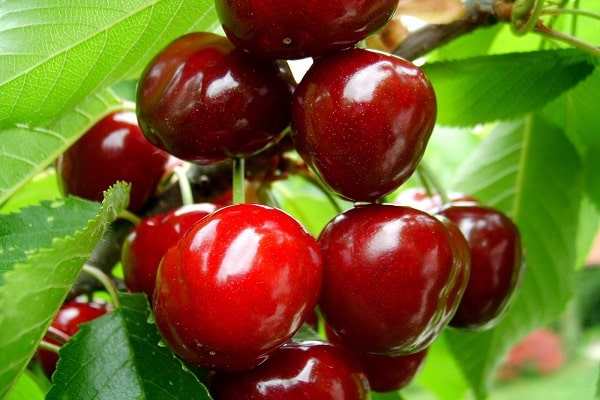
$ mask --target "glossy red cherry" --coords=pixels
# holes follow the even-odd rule
[[[471,256],[471,271],[468,284],[457,311],[450,324],[454,327],[472,330],[482,330],[494,326],[508,306],[515,292],[524,270],[522,258],[523,253],[519,230],[512,220],[501,212],[492,208],[479,205],[458,203],[446,206],[436,212],[454,222],[458,227],[468,242]]]
[[[137,95],[137,113],[143,132],[151,142],[179,158],[204,164],[214,163],[232,157],[245,157],[256,153],[277,142],[289,124],[291,93],[289,79],[281,78],[281,64],[254,59],[236,49],[226,38],[211,33],[198,32],[185,35],[172,42],[150,62],[140,78]]]
[[[125,181],[131,183],[129,210],[137,211],[147,202],[154,193],[162,177],[170,156],[147,141],[140,129],[134,111],[121,111],[107,115],[98,122],[58,158],[56,162],[58,180],[61,191],[66,195],[73,195],[95,201],[101,201],[105,190],[118,181]]]
[[[405,206],[416,208],[425,211],[431,211],[441,207],[444,205],[444,201],[438,193],[431,195],[428,194],[425,188],[419,187],[412,187],[403,190],[394,198],[393,203]],[[452,203],[457,202],[471,202],[478,203],[478,200],[472,196],[458,192],[450,192],[446,194]]]
[[[298,343],[289,343],[276,350],[265,363],[252,370],[232,374],[216,373],[209,384],[211,396],[216,400],[242,400],[246,399],[293,400],[323,400],[332,399],[356,400],[369,398],[369,385],[356,359],[346,349],[324,342],[309,341]]]
[[[429,348],[426,348],[416,353],[407,355],[395,356],[390,356],[368,353],[353,349],[349,347],[326,325],[326,329],[328,340],[333,343],[348,349],[357,359],[368,380],[371,390],[377,392],[389,392],[398,390],[405,387],[418,375],[424,364]]]
[[[121,258],[125,283],[128,289],[133,292],[145,292],[151,302],[156,280],[156,273],[161,260],[168,249],[173,245],[196,223],[204,217],[217,210],[217,205],[210,203],[198,203],[179,207],[163,214],[149,217],[144,219],[132,229],[123,242]]]
[[[252,368],[264,361],[268,354],[289,340],[313,311],[316,305],[322,281],[322,260],[316,240],[294,219],[279,209],[253,204],[241,204],[224,207],[204,218],[191,228],[178,243],[167,251],[159,267],[154,300],[156,323],[166,342],[174,352],[190,363],[208,369],[236,371]]]
[[[383,26],[393,16],[398,4],[398,0],[385,0],[376,2],[369,0],[331,0],[324,2],[302,0],[293,2],[266,0],[216,0],[215,7],[224,31],[235,45],[259,56],[275,59],[295,59],[320,56],[330,52],[353,46]]]
[[[334,332],[349,346],[360,351],[391,355],[400,355],[414,353],[428,347],[448,323],[456,308],[465,284],[460,266],[465,264],[456,262],[457,253],[450,232],[440,220],[425,212],[411,208],[388,204],[370,204],[355,207],[338,215],[325,226],[318,240],[323,255],[323,286],[319,304],[324,318]]]
[[[434,92],[427,78],[419,68],[408,61],[392,55],[363,49],[353,49],[326,56],[315,61],[295,91],[292,106],[292,137],[299,154],[321,179],[337,194],[353,201],[373,201],[393,191],[411,176],[422,156],[434,126],[436,115],[436,101]]]
[[[64,304],[58,312],[51,324],[51,326],[67,340],[77,332],[81,323],[89,322],[106,314],[109,310],[108,304],[96,301],[90,302],[79,299],[75,299]],[[58,359],[58,355],[48,350],[40,349],[38,352],[38,357],[41,366],[45,374],[49,377],[54,373]],[[50,343],[60,345],[58,341],[48,336],[43,339]]]

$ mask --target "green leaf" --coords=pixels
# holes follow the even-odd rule
[[[84,228],[89,221],[97,215],[99,207],[98,203],[93,202],[74,197],[68,197],[52,201],[43,201],[39,205],[25,208],[19,213],[0,215],[0,287],[4,284],[4,274],[12,269],[15,264],[26,262],[27,257],[42,248],[49,248],[55,238],[71,236],[76,232]]]
[[[105,199],[96,218],[90,221],[85,228],[72,236],[55,240],[51,248],[40,250],[28,257],[27,262],[15,265],[14,269],[4,275],[5,283],[0,289],[0,364],[0,398],[5,398],[15,384],[35,352],[47,329],[88,257],[108,226],[127,205],[128,199],[128,186],[119,183],[105,193]]]
[[[80,330],[59,352],[60,356],[56,371],[53,377],[54,384],[47,396],[49,400],[66,398],[87,399],[210,399],[207,389],[166,346],[159,346],[161,337],[155,325],[151,322],[151,311],[146,297],[141,294],[120,294],[121,306],[108,314],[92,322],[80,325]]]
[[[22,374],[15,387],[8,397],[8,400],[43,400],[45,397],[45,393],[40,387],[37,382],[34,378],[32,372],[27,371],[23,374]]]
[[[127,0],[107,0],[100,3],[94,0],[83,0],[67,5],[61,0],[24,0],[4,3],[0,19],[0,44],[0,90],[3,94],[0,98],[0,127],[11,121],[36,124],[74,107],[90,94],[111,86],[118,81],[137,77],[151,57],[176,37],[192,30],[215,29],[216,25],[213,2],[208,0]]]
[[[62,197],[58,187],[56,172],[55,168],[48,168],[36,175],[23,186],[12,196],[5,203],[0,206],[0,213],[6,213],[15,212],[27,206],[35,205],[45,200]]]
[[[517,118],[541,107],[575,85],[589,75],[595,69],[590,55],[576,50],[558,50],[485,56],[454,61],[447,61],[423,65],[424,70],[430,79],[438,97],[438,122],[443,125],[472,126],[480,123]]]
[[[119,100],[108,88],[124,80],[136,79],[153,56],[176,37],[191,31],[216,30],[218,25],[213,2],[209,0],[109,0],[99,3],[93,0],[81,0],[67,6],[60,0],[22,0],[2,3],[0,16],[0,141],[0,205],[4,202],[31,178],[40,172],[102,116],[122,106]]]
[[[4,202],[20,188],[49,165],[82,134],[94,124],[102,116],[112,111],[122,108],[120,100],[110,91],[89,96],[73,109],[62,112],[58,117],[42,125],[33,125],[18,123],[0,129],[0,168],[3,172],[0,176],[0,205]]]
[[[501,124],[490,133],[459,175],[454,188],[471,193],[489,205],[500,208],[512,217],[520,228],[526,254],[526,269],[521,287],[510,310],[496,328],[482,333],[468,333],[452,330],[447,332],[450,347],[477,397],[484,398],[488,389],[493,372],[509,348],[527,333],[552,321],[563,311],[572,294],[570,282],[574,272],[577,258],[575,239],[577,234],[579,211],[583,197],[581,164],[577,153],[562,130],[535,114],[523,121]]]

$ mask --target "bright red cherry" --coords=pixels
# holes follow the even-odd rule
[[[299,343],[289,343],[276,350],[265,363],[249,371],[230,374],[216,373],[208,386],[212,396],[215,400],[275,399],[280,400],[335,400],[339,399],[350,400],[360,400],[369,398],[369,384],[357,361],[351,353],[342,348],[329,343],[314,341],[308,341]]]
[[[319,303],[322,314],[331,328],[348,346],[361,351],[395,356],[417,352],[429,346],[447,324],[457,308],[465,284],[464,273],[459,266],[469,265],[455,260],[458,254],[449,230],[439,219],[423,211],[391,204],[369,204],[352,208],[338,215],[325,226],[318,240],[323,255],[323,286]]]
[[[468,284],[457,311],[450,323],[453,327],[471,330],[481,330],[489,328],[495,325],[509,305],[523,274],[524,264],[522,259],[523,253],[519,230],[510,218],[498,210],[480,205],[455,203],[444,207],[436,212],[454,222],[458,227],[468,242],[471,256],[471,270]]]
[[[197,223],[165,254],[159,268],[153,302],[157,325],[166,342],[174,352],[190,363],[206,369],[233,371],[249,369],[263,362],[270,353],[291,338],[313,311],[316,305],[322,281],[322,262],[319,248],[315,239],[301,224],[283,211],[270,207],[253,204],[240,204],[221,208]]]
[[[123,243],[121,260],[123,268],[125,284],[131,292],[145,292],[151,302],[156,280],[156,273],[161,260],[168,249],[173,245],[197,222],[204,217],[217,210],[217,205],[210,203],[198,203],[179,207],[163,214],[149,217],[142,220],[139,224],[135,226],[125,239]]]
[[[107,115],[99,121],[57,159],[56,164],[59,186],[64,195],[73,195],[95,201],[101,201],[105,190],[118,181],[125,181],[131,183],[129,210],[137,211],[153,196],[165,170],[169,158],[168,154],[149,143],[143,135],[137,122],[134,111],[121,111]]]
[[[210,164],[233,157],[245,157],[256,153],[277,142],[289,124],[291,91],[289,78],[282,77],[281,64],[255,59],[237,49],[224,37],[209,33],[198,32],[185,35],[172,42],[149,63],[139,81],[137,96],[137,113],[143,132],[152,143],[181,159],[202,164]]]
[[[51,326],[67,340],[77,332],[81,323],[89,322],[106,314],[109,310],[108,304],[97,301],[90,302],[79,299],[74,299],[64,304],[58,312],[51,324]],[[38,352],[38,358],[45,374],[49,377],[54,373],[58,359],[58,355],[48,350],[40,349]],[[50,343],[59,345],[59,342],[48,336],[43,339]]]
[[[398,390],[405,387],[418,375],[424,364],[429,348],[426,348],[416,353],[398,356],[389,356],[363,352],[349,347],[326,325],[327,336],[329,341],[339,346],[347,348],[358,360],[362,369],[365,373],[371,389],[376,392],[389,392]]]
[[[421,159],[433,129],[436,116],[436,98],[432,87],[421,69],[410,62],[392,55],[363,49],[351,49],[317,59],[299,84],[293,96],[292,111],[292,137],[299,154],[320,178],[336,193],[352,201],[373,201],[393,191],[410,177]]]
[[[310,0],[302,0],[293,2],[268,0],[216,0],[215,7],[224,31],[235,45],[259,56],[275,59],[295,59],[320,56],[327,53],[351,47],[385,25],[392,17],[398,5],[398,0],[373,1],[369,0],[329,0],[325,2]]]

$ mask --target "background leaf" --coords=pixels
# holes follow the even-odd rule
[[[454,188],[473,194],[485,203],[503,210],[511,216],[520,228],[526,253],[526,269],[522,285],[510,310],[496,328],[482,333],[466,333],[455,330],[447,331],[450,347],[478,398],[484,398],[486,394],[495,369],[508,349],[527,333],[552,321],[561,313],[571,296],[571,282],[577,257],[574,238],[577,234],[580,205],[583,199],[582,170],[579,158],[575,150],[562,131],[535,113],[523,121],[501,124],[489,134],[462,171]]]
[[[55,238],[71,236],[76,232],[84,228],[89,221],[97,215],[100,204],[74,197],[68,197],[54,201],[44,200],[37,206],[27,207],[19,213],[0,215],[0,287],[4,284],[3,275],[18,263],[24,263],[32,253],[42,248],[49,248]]]
[[[68,397],[82,400],[89,399],[191,399],[211,399],[206,388],[166,346],[159,346],[161,337],[155,325],[149,322],[152,318],[149,304],[144,294],[120,294],[121,307],[92,322],[80,325],[80,330],[61,350],[56,372],[53,376],[54,384],[46,398],[50,400]]]
[[[545,51],[484,56],[454,61],[445,61],[423,65],[422,67],[430,79],[438,97],[438,123],[445,125],[472,126],[486,122],[516,118],[541,107],[567,90],[589,75],[594,69],[591,57],[584,52],[568,50]]]
[[[94,0],[83,0],[67,5],[61,0],[23,0],[2,3],[0,16],[0,132],[0,205],[24,184],[49,164],[95,122],[110,111],[120,107],[119,99],[108,89],[119,82],[137,78],[150,59],[170,41],[189,31],[218,29],[218,25],[213,3],[209,0],[132,0],[128,1],[110,0],[99,3]]]
[[[5,285],[0,288],[0,373],[0,398],[5,398],[12,388],[34,354],[38,345],[76,278],[82,266],[105,231],[107,227],[128,204],[128,187],[123,184],[118,184],[105,193],[105,199],[97,217],[89,222],[83,231],[77,232],[74,236],[56,240],[51,248],[40,250],[28,258],[26,263],[16,265],[13,270],[4,275]]]

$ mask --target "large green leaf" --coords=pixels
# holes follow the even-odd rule
[[[60,356],[56,371],[53,376],[54,384],[46,398],[50,400],[54,399],[73,398],[82,400],[91,399],[192,399],[210,399],[207,389],[173,354],[167,347],[159,345],[161,337],[152,320],[151,310],[145,295],[139,294],[130,295],[120,294],[121,306],[98,320],[80,326],[80,330],[59,352]]]
[[[447,333],[450,346],[478,398],[484,398],[494,371],[503,356],[509,348],[528,332],[552,321],[561,313],[571,296],[571,279],[577,258],[575,241],[577,232],[580,206],[583,198],[582,169],[577,153],[562,131],[538,115],[532,115],[523,121],[501,124],[491,132],[460,173],[454,188],[473,194],[485,202],[506,211],[517,223],[521,232],[526,253],[526,269],[523,281],[511,309],[496,328],[482,333],[466,333],[453,330]]]
[[[19,213],[0,215],[0,287],[4,282],[3,276],[6,272],[11,270],[15,264],[26,262],[28,256],[42,248],[50,247],[54,238],[70,236],[85,227],[88,221],[96,216],[99,208],[98,203],[93,202],[74,197],[68,197],[54,201],[43,201],[37,206],[27,207]]]
[[[108,0],[100,3],[93,0],[81,0],[67,5],[61,0],[13,0],[2,2],[0,12],[0,142],[0,205],[30,178],[41,171],[103,115],[119,106],[118,99],[106,89],[125,79],[135,79],[153,56],[170,41],[186,32],[198,30],[215,30],[218,26],[213,2],[209,0]]]
[[[127,205],[128,195],[128,185],[118,184],[106,192],[105,199],[99,213],[94,219],[89,221],[86,227],[72,236],[55,240],[51,248],[41,249],[29,256],[26,262],[18,264],[9,272],[4,275],[5,283],[0,289],[0,364],[0,398],[6,397],[34,354],[38,345],[80,271],[82,266],[88,258],[96,244],[101,238],[108,226]]]
[[[514,119],[543,106],[588,76],[594,69],[593,58],[587,54],[576,50],[557,50],[484,56],[454,61],[446,61],[422,65],[432,83],[438,97],[438,122],[444,125],[473,126],[477,124],[499,120]]]

